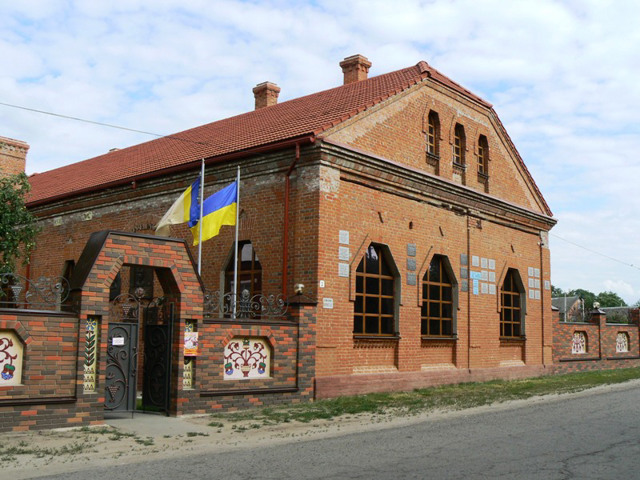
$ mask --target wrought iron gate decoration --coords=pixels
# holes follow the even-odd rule
[[[174,314],[174,304],[165,302],[164,298],[160,297],[152,300],[145,309],[144,342],[144,375],[142,405],[142,410],[161,411],[168,413],[170,396],[171,352],[171,341],[173,332]]]
[[[248,290],[244,289],[237,297],[234,293],[226,293],[222,294],[218,291],[213,291],[205,290],[203,309],[203,314],[205,318],[231,318],[235,307],[236,318],[240,319],[279,318],[285,317],[288,309],[288,305],[283,295],[269,295],[257,294],[252,297]]]

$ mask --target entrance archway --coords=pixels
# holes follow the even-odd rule
[[[182,240],[112,231],[103,231],[92,234],[77,264],[72,281],[72,289],[80,304],[80,321],[96,322],[100,336],[95,389],[96,394],[104,393],[105,411],[136,411],[137,392],[142,391],[143,408],[177,414],[178,379],[182,378],[184,365],[183,358],[185,320],[194,325],[202,321],[203,286],[186,243]],[[113,281],[124,282],[119,274],[126,267],[152,272],[151,281],[157,285],[162,295],[149,299],[141,289],[133,284],[132,292],[113,297]],[[116,308],[118,298],[126,300]]]

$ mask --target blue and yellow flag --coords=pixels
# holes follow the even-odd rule
[[[202,242],[203,242],[217,235],[222,225],[236,225],[237,196],[237,181],[230,185],[217,192],[206,199],[203,204],[202,231]],[[197,224],[191,228],[194,239],[193,245],[198,245],[199,241],[199,225]]]
[[[200,176],[179,197],[165,214],[156,226],[156,235],[166,236],[170,236],[170,225],[188,222],[190,228],[197,224],[199,216],[199,196]]]

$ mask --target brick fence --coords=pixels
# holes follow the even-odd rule
[[[553,342],[554,340],[553,357],[556,373],[563,373],[580,371],[599,370],[640,366],[639,317],[638,309],[633,309],[628,323],[607,323],[607,317],[605,311],[597,310],[593,312],[588,322],[562,322],[554,311]]]
[[[0,314],[0,337],[6,337],[9,331],[15,335],[12,348],[23,348],[22,381],[18,385],[0,386],[0,431],[65,427],[89,424],[101,420],[101,412],[96,412],[80,393],[83,363],[80,359],[79,350],[78,319],[77,315],[58,312],[9,309],[1,309]],[[14,352],[10,349],[5,349],[10,356]],[[8,357],[3,355],[3,363]]]

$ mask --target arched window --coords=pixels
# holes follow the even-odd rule
[[[243,241],[238,244],[238,277],[239,287],[237,292],[239,296],[245,289],[249,291],[251,297],[262,293],[262,268],[258,257],[250,241]],[[225,293],[231,293],[234,291],[233,285],[234,277],[234,265],[233,254],[225,272]]]
[[[464,128],[460,123],[455,125],[454,135],[453,158],[453,163],[461,166],[465,165],[465,151],[466,147],[465,142],[465,135]]]
[[[427,154],[434,156],[439,156],[439,147],[440,125],[438,114],[434,111],[430,111],[428,118],[427,143]]]
[[[522,337],[524,334],[524,289],[521,280],[517,271],[513,269],[509,269],[500,290],[501,300],[500,325],[500,337]]]
[[[396,273],[387,257],[386,249],[379,245],[371,244],[366,251],[356,270],[356,290],[354,310],[354,334],[375,335],[392,335],[396,333],[395,323]]]
[[[452,336],[456,333],[455,328],[456,289],[455,280],[452,275],[446,258],[440,255],[434,255],[429,267],[422,280],[421,334],[427,336]]]
[[[488,167],[489,151],[488,142],[486,136],[480,135],[478,142],[478,174],[482,176],[488,176]]]

